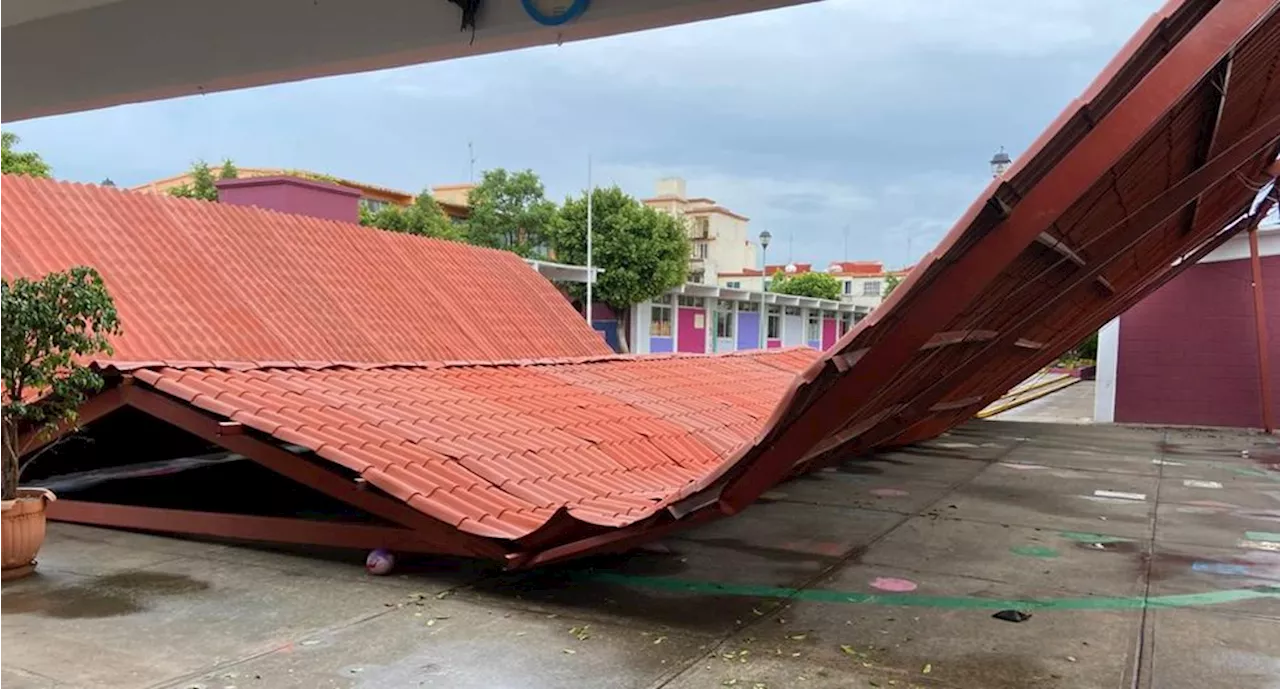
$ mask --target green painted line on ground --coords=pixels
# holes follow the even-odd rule
[[[1280,533],[1260,531],[1245,531],[1245,539],[1252,541],[1275,542],[1280,542]]]
[[[1052,548],[1044,546],[1032,545],[1023,545],[1010,548],[1011,552],[1018,555],[1042,558],[1055,558],[1059,556],[1059,552]]]
[[[1280,586],[1262,586],[1251,588],[1149,597],[1094,597],[1038,599],[994,599],[973,597],[906,594],[881,594],[724,583],[596,572],[582,575],[585,580],[667,591],[704,594],[786,599],[816,602],[957,609],[1082,610],[1124,610],[1148,608],[1174,608],[1204,606],[1266,598],[1280,598]]]

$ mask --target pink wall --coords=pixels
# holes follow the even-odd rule
[[[1116,422],[1253,427],[1261,427],[1261,406],[1249,260],[1236,260],[1195,265],[1124,314],[1120,320],[1115,407]],[[1268,350],[1271,355],[1273,408],[1280,412],[1280,407],[1280,312],[1280,255],[1262,258],[1264,294],[1267,310]]]
[[[706,346],[706,317],[704,309],[693,307],[678,307],[678,336],[677,351],[682,352],[704,353]],[[695,324],[699,315],[703,315],[703,328],[696,328]]]
[[[822,325],[822,349],[825,350],[833,346],[837,340],[837,332],[838,326],[836,318],[824,318]]]
[[[285,212],[353,223],[359,223],[359,204],[360,194],[357,190],[334,184],[284,176],[263,177],[223,180],[217,182],[219,202],[225,204],[253,206]]]

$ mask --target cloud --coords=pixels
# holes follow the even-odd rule
[[[691,194],[710,197],[752,219],[751,232],[769,229],[794,260],[821,263],[840,258],[910,262],[940,238],[988,181],[987,161],[999,145],[1015,156],[1075,97],[1159,2],[1114,2],[1110,0],[894,0],[830,0],[778,10],[633,34],[384,71],[118,108],[16,124],[13,129],[54,164],[56,174],[74,179],[134,184],[173,174],[195,160],[229,157],[244,165],[306,168],[408,190],[468,179],[472,141],[477,171],[492,167],[537,170],[555,199],[585,187],[587,155],[594,157],[597,183],[617,183],[634,196],[650,196],[657,177],[684,176]]]

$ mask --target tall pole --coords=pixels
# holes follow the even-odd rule
[[[1280,180],[1275,180],[1269,197],[1264,200],[1257,210],[1257,219],[1248,227],[1248,236],[1250,253],[1251,285],[1257,347],[1261,401],[1261,412],[1264,431],[1269,434],[1274,432],[1275,428],[1272,405],[1270,366],[1268,350],[1268,334],[1263,295],[1262,270],[1257,234],[1257,227],[1280,197]]]
[[[586,245],[587,278],[585,314],[588,325],[592,324],[591,310],[592,306],[594,276],[592,268],[593,262],[592,232],[593,214],[593,200],[592,161],[589,153],[587,164],[587,179],[588,183],[587,202]]]
[[[474,184],[474,166],[476,161],[472,142],[468,141],[469,174],[469,182]]]
[[[766,297],[767,297],[766,279],[767,253],[767,242],[762,242],[762,268],[761,273],[762,279],[761,290],[760,339],[760,350],[767,350],[767,340],[768,314]]]

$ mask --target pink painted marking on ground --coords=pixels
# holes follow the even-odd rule
[[[873,489],[871,493],[879,497],[903,497],[909,495],[909,491],[891,488],[881,488],[877,489]]]
[[[869,584],[874,588],[884,591],[895,592],[908,592],[916,590],[918,586],[915,582],[907,579],[884,577],[877,577]]]

